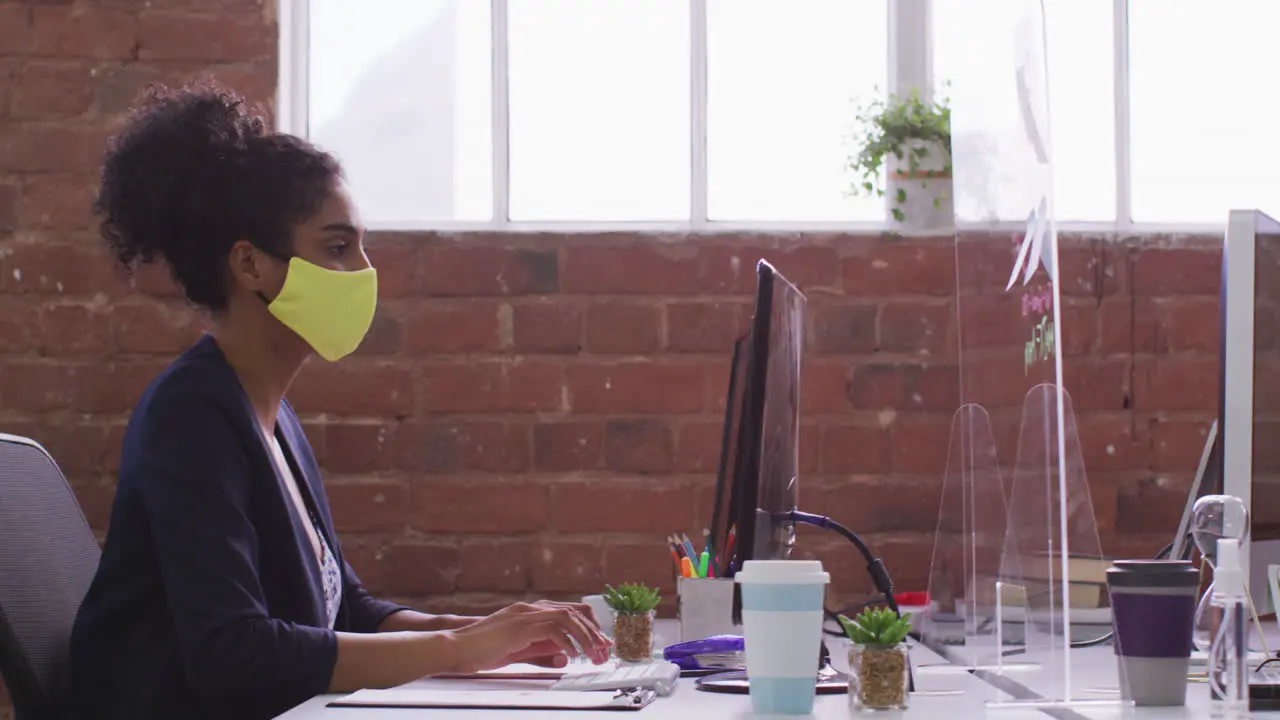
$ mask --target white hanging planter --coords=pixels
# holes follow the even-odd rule
[[[909,234],[925,234],[951,232],[954,226],[954,193],[948,153],[950,149],[935,141],[909,140],[902,159],[892,155],[887,156],[886,204],[889,222],[895,232]],[[912,156],[915,161],[912,168]]]

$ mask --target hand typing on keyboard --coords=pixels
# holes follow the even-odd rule
[[[452,632],[458,643],[460,672],[473,672],[500,667],[519,662],[554,667],[564,667],[570,658],[583,657],[598,665],[607,662],[612,643],[589,616],[590,610],[586,605],[541,601],[534,603],[517,603]]]

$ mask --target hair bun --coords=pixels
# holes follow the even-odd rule
[[[336,160],[300,139],[272,133],[264,115],[254,111],[240,95],[207,79],[174,89],[159,85],[150,86],[122,132],[111,141],[105,157],[95,210],[101,219],[100,232],[118,261],[127,266],[163,257],[193,302],[215,308],[225,302],[225,289],[220,286],[227,251],[237,239],[276,244],[287,242],[293,226],[315,210],[339,170]]]

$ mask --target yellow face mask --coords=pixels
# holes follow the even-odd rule
[[[375,313],[377,298],[377,276],[374,268],[346,272],[327,269],[293,256],[290,261],[285,282],[276,298],[268,303],[268,311],[307,342],[322,358],[331,362],[341,359],[355,350],[366,335]]]

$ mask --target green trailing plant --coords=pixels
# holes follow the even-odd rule
[[[898,168],[912,177],[919,176],[926,159],[939,152],[944,154],[941,170],[935,168],[928,172],[930,176],[949,177],[951,173],[951,113],[948,98],[927,102],[915,91],[904,97],[890,95],[885,98],[878,98],[860,108],[856,116],[855,142],[860,151],[849,160],[849,167],[858,174],[854,192],[868,196],[885,197],[888,192],[885,181],[887,160],[892,155],[898,162]],[[890,208],[893,217],[900,222],[906,219],[902,208],[907,198],[906,189],[900,185],[894,191]],[[935,208],[941,201],[934,199]]]
[[[851,620],[845,616],[839,616],[840,623],[845,633],[851,641],[857,644],[875,647],[894,646],[906,639],[911,628],[910,621],[897,615],[893,610],[886,608],[867,609]]]
[[[650,613],[659,605],[661,597],[657,590],[640,583],[625,583],[616,588],[607,585],[604,599],[609,607],[619,614],[624,615],[638,615]]]

